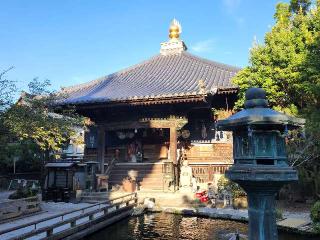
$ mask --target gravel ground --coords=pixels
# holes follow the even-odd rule
[[[0,191],[0,201],[7,200],[10,194],[14,192],[15,191]]]

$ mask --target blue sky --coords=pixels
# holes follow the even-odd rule
[[[263,37],[273,23],[273,17],[275,6],[278,1],[270,0],[189,0],[163,0],[159,1],[141,0],[59,0],[52,1],[33,0],[5,0],[1,2],[0,21],[0,71],[12,66],[16,67],[8,73],[7,77],[17,82],[20,90],[25,89],[28,82],[37,76],[41,79],[49,79],[55,89],[88,81],[114,72],[144,60],[158,53],[160,48],[160,43],[168,40],[168,26],[173,17],[179,20],[183,29],[181,37],[185,42],[191,53],[213,60],[241,67],[245,66],[248,62],[249,49],[255,36],[259,42],[263,42]]]

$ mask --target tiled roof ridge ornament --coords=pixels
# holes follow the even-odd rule
[[[204,80],[202,79],[201,78],[198,82],[199,92],[201,94],[205,94],[206,92],[206,84]]]
[[[182,28],[180,23],[175,18],[171,21],[169,29],[169,39],[167,42],[161,43],[160,54],[162,55],[166,55],[179,54],[186,50],[187,50],[187,48],[183,41],[180,39],[180,35],[182,32]]]

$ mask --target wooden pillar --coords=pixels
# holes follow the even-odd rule
[[[176,127],[170,127],[170,159],[175,165],[177,162],[177,131]]]
[[[49,171],[50,167],[47,171],[48,172],[47,177],[47,182],[46,182],[47,184],[46,188],[48,189],[50,185],[49,186],[50,182],[49,184],[50,178],[50,169]]]
[[[170,159],[173,163],[174,171],[174,187],[175,191],[178,190],[179,184],[178,170],[177,157],[177,128],[175,127],[170,127]]]
[[[57,171],[55,167],[54,170],[54,182],[53,186],[56,187],[56,183]]]
[[[99,126],[98,129],[97,149],[97,160],[100,164],[100,171],[103,175],[104,171],[104,167],[105,149],[105,128],[103,126]]]
[[[64,187],[68,188],[68,168],[66,171],[66,186]]]

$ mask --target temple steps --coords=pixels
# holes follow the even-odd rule
[[[82,192],[80,200],[81,200],[81,202],[93,203],[104,202],[109,200],[109,193],[107,192]]]
[[[162,175],[162,173],[156,174],[152,173],[154,174],[139,174],[139,175],[136,179],[139,181],[141,181],[146,178],[151,179],[156,178],[154,179],[159,179],[159,175],[163,176]],[[128,176],[127,172],[121,173],[117,172],[115,173],[111,173],[112,179],[113,180],[122,180],[126,177]]]
[[[109,187],[116,185],[122,185],[122,181],[128,176],[128,172],[132,170],[137,171],[137,178],[136,178],[139,188],[146,190],[162,190],[163,186],[163,175],[162,164],[132,164],[128,165],[116,164],[113,168],[110,174],[109,181]]]

